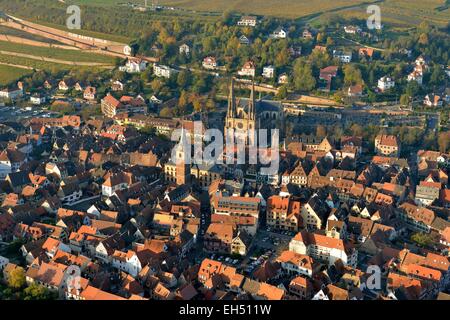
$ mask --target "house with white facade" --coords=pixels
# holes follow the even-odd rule
[[[333,50],[333,58],[337,58],[338,59],[343,63],[350,63],[352,60],[352,52],[345,52],[337,50]]]
[[[422,73],[415,70],[416,71],[411,72],[408,76],[407,80],[408,82],[415,81],[420,85],[424,84],[423,83],[423,75]]]
[[[283,27],[278,27],[271,35],[270,37],[274,39],[286,39],[287,37],[287,31],[282,28]]]
[[[114,174],[108,177],[102,185],[102,195],[110,197],[117,191],[127,189],[131,183],[131,176],[128,174],[121,172],[120,173]]]
[[[17,150],[11,149],[7,149],[0,152],[0,179],[4,179],[8,174],[15,172],[19,169],[21,165],[27,161],[25,154]]]
[[[312,258],[308,256],[304,255],[291,251],[283,251],[279,257],[277,258],[277,262],[281,263],[281,267],[284,273],[291,275],[303,275],[312,278],[313,274],[317,271],[318,264],[316,264]]]
[[[257,17],[253,16],[243,16],[237,23],[238,26],[246,26],[255,27],[257,23]]]
[[[269,66],[265,66],[263,69],[262,75],[264,78],[271,79],[273,78],[275,73],[275,69],[274,66],[270,65]]]
[[[434,94],[429,94],[425,96],[423,103],[425,105],[429,107],[442,107],[443,105],[443,100],[440,96],[433,93]]]
[[[122,71],[129,73],[138,73],[142,72],[146,69],[148,64],[145,60],[138,58],[128,58],[128,59],[125,65],[119,68]]]
[[[203,68],[210,70],[212,70],[216,69],[218,65],[217,62],[216,58],[211,56],[209,56],[204,58],[202,64]]]
[[[341,260],[344,265],[355,267],[357,262],[357,250],[346,243],[343,240],[329,237],[316,233],[310,233],[306,231],[302,231],[293,238],[289,244],[289,250],[299,254],[310,256],[314,259],[328,263],[329,266],[334,265],[337,260]]]
[[[345,33],[350,34],[357,34],[362,32],[362,29],[358,26],[353,26],[349,25],[351,26],[344,26],[344,29]]]
[[[190,53],[190,49],[189,45],[188,45],[184,43],[185,44],[182,44],[179,48],[179,54],[188,56]]]
[[[251,77],[255,77],[256,70],[255,65],[253,61],[247,61],[243,66],[238,72],[238,75],[243,76]]]
[[[3,271],[6,266],[9,262],[9,259],[5,257],[1,256],[0,257],[0,271]]]
[[[141,263],[135,251],[129,250],[126,253],[121,251],[116,250],[112,256],[111,262],[113,267],[119,270],[127,273],[135,277],[137,276],[142,269]]]
[[[46,101],[46,97],[43,95],[36,93],[37,94],[33,94],[30,98],[30,102],[34,105],[41,105],[45,103]]]
[[[154,75],[158,77],[163,77],[168,79],[172,77],[177,71],[177,70],[165,65],[161,65],[155,64],[153,68]]]
[[[378,89],[382,92],[389,90],[395,87],[395,83],[392,78],[388,77],[389,76],[384,76],[378,80]]]
[[[1,90],[0,91],[0,98],[4,98],[14,100],[22,96],[23,96],[23,89],[16,87],[12,87],[14,88],[5,88]]]

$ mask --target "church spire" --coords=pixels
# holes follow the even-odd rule
[[[255,115],[255,99],[254,92],[255,90],[254,81],[252,80],[251,92],[249,104],[248,114],[248,118],[252,120],[253,120],[256,118]]]
[[[235,78],[231,77],[230,89],[229,93],[228,104],[228,109],[227,116],[231,118],[234,118],[235,114],[235,109],[236,105],[235,105],[234,86],[234,79]]]

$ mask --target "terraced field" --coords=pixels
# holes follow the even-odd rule
[[[385,22],[395,23],[401,25],[416,25],[425,20],[440,25],[444,25],[450,21],[450,6],[446,5],[446,0],[332,0],[240,0],[160,0],[156,1],[159,5],[172,6],[192,11],[215,12],[221,12],[229,10],[244,13],[272,16],[284,18],[319,18],[332,13],[338,13],[342,15],[362,18],[367,16],[366,9],[369,4],[375,3],[380,5]],[[112,5],[117,6],[129,2],[143,5],[145,0],[133,0],[129,1],[119,0],[72,0],[67,2],[88,5],[98,5],[103,6]],[[148,0],[149,5],[152,0]]]
[[[39,47],[20,44],[2,41],[0,41],[0,51],[4,51],[28,54],[54,59],[58,59],[62,60],[78,62],[87,62],[108,64],[113,65],[115,60],[112,57],[104,55],[87,53],[79,51],[50,48]]]
[[[24,68],[30,68],[38,70],[82,70],[84,69],[94,71],[103,69],[98,67],[78,66],[73,66],[38,60],[21,57],[6,55],[0,53],[0,65],[5,64],[9,64],[21,66]],[[26,69],[22,69],[26,71]]]

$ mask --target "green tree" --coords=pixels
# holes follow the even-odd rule
[[[24,291],[24,300],[51,300],[56,299],[56,294],[51,292],[45,287],[41,285],[34,283],[27,287]]]
[[[294,65],[293,79],[293,83],[296,90],[305,91],[310,91],[315,88],[316,81],[313,75],[311,66],[299,58]]]
[[[206,110],[209,112],[215,111],[216,109],[216,104],[213,98],[208,98],[206,104]]]
[[[281,99],[285,99],[287,97],[288,93],[287,87],[284,85],[280,87],[279,87],[277,95],[277,98]]]
[[[429,246],[433,242],[430,236],[429,235],[424,233],[418,232],[419,233],[415,233],[411,236],[411,240],[416,243],[420,246],[425,247]]]
[[[197,93],[192,93],[189,99],[193,106],[195,112],[199,112],[203,111],[203,102],[201,98]]]
[[[186,91],[183,90],[180,95],[177,106],[178,108],[178,114],[180,115],[184,115],[187,109],[187,107],[189,103],[188,95]]]
[[[430,77],[430,79],[429,83],[432,85],[436,85],[436,86],[440,85],[445,82],[446,76],[446,75],[444,71],[441,67],[437,66],[436,65],[433,69],[433,71]]]
[[[187,72],[183,70],[184,71],[179,72],[177,78],[177,85],[182,89],[186,87],[188,83],[188,76]]]
[[[442,152],[447,152],[448,148],[449,150],[450,136],[450,132],[441,132],[438,137],[438,142],[439,150]]]
[[[173,111],[168,107],[164,107],[160,112],[159,115],[164,118],[172,118],[174,115]]]
[[[22,267],[18,267],[16,268],[10,272],[8,280],[8,284],[10,288],[17,289],[15,290],[20,289],[25,286],[26,282],[25,275],[25,271]]]
[[[400,100],[400,104],[404,106],[407,106],[409,104],[410,98],[408,94],[403,94],[402,96],[401,94]]]
[[[352,64],[347,64],[344,68],[344,83],[349,86],[354,85],[363,84],[362,75],[361,76],[361,71],[356,65]]]
[[[415,81],[411,81],[407,84],[405,92],[408,96],[412,98],[418,93],[420,89],[419,84]]]

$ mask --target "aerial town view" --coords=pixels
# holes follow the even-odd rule
[[[309,300],[450,300],[450,0],[127,0],[0,0],[0,300],[147,300],[156,304],[175,303],[174,314],[213,317],[214,308],[194,306],[220,301],[221,314],[270,314],[271,302],[297,306]],[[232,309],[237,300],[241,309]]]

